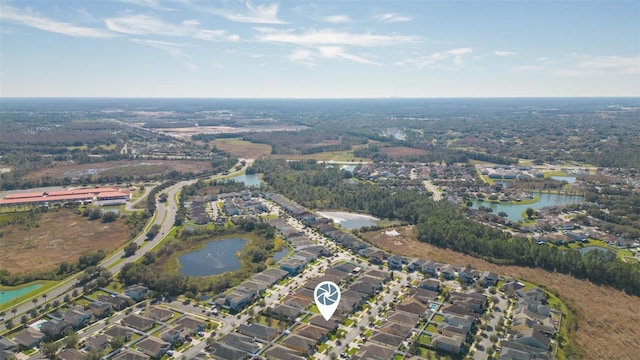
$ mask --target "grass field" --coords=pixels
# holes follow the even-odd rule
[[[279,158],[289,160],[306,160],[329,161],[334,161],[338,162],[342,161],[347,162],[354,162],[363,161],[368,162],[371,160],[367,158],[354,157],[353,151],[335,151],[333,152],[325,152],[313,154],[305,155],[273,155],[272,158]]]
[[[160,174],[174,170],[181,172],[185,172],[190,171],[196,173],[213,169],[209,161],[171,160],[133,160],[131,161],[112,161],[88,164],[64,165],[53,168],[45,168],[27,174],[22,178],[27,179],[39,179],[43,177],[49,176],[53,178],[77,177],[95,173],[99,176],[104,175],[115,176],[120,175],[125,176],[129,175],[133,176],[146,175],[146,176]]]
[[[423,155],[427,154],[427,151],[422,149],[418,149],[406,147],[386,147],[381,149],[382,152],[393,158],[396,157],[414,156],[419,155]]]
[[[42,213],[34,226],[27,229],[18,225],[9,225],[2,228],[3,235],[0,239],[0,268],[8,270],[13,274],[38,273],[55,269],[61,262],[75,263],[82,253],[94,252],[101,248],[108,253],[126,242],[131,230],[120,220],[113,223],[103,223],[98,220],[92,222],[69,209],[62,209],[58,211]]]
[[[261,156],[266,156],[271,154],[271,146],[267,144],[258,144],[236,138],[226,138],[222,139],[216,139],[209,144],[216,147],[240,158],[244,158],[255,159]]]
[[[475,268],[490,271],[539,284],[559,293],[559,298],[569,307],[575,309],[576,329],[572,340],[576,343],[571,347],[580,352],[580,356],[574,358],[595,359],[636,359],[640,358],[640,323],[632,319],[640,319],[640,297],[631,296],[617,290],[574,278],[568,275],[549,272],[540,269],[497,265],[461,253],[435,247],[428,244],[418,242],[415,238],[412,227],[397,228],[401,235],[392,238],[384,235],[383,231],[366,232],[363,237],[378,247],[399,254],[442,262],[463,265],[469,264]],[[563,319],[563,323],[570,324],[573,319]]]

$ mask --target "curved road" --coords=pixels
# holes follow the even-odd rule
[[[133,256],[123,259],[124,251],[120,250],[109,257],[100,262],[99,266],[106,268],[114,275],[126,264],[137,260],[154,247],[161,241],[172,228],[175,217],[177,205],[175,202],[175,196],[180,189],[184,186],[195,182],[194,180],[180,182],[162,191],[168,194],[168,203],[157,203],[156,217],[134,241],[142,246]],[[35,296],[16,305],[16,320],[20,318],[22,314],[26,313],[35,307],[32,301],[33,297],[38,299],[40,304],[45,294],[47,301],[52,301],[55,299],[62,301],[65,295],[73,291],[76,280],[83,272],[80,272],[62,281],[55,287],[45,292],[39,293]],[[146,231],[150,226],[156,224],[160,225],[161,229],[157,236],[151,241],[145,241],[146,237]],[[12,310],[7,310],[4,318],[9,319],[14,318]],[[4,322],[0,326],[0,330],[4,330]]]
[[[140,247],[134,255],[127,258],[123,258],[124,250],[120,250],[100,262],[98,265],[107,269],[114,275],[118,273],[125,264],[133,262],[137,260],[160,243],[161,241],[168,233],[172,229],[178,205],[175,199],[182,187],[195,183],[198,179],[182,181],[165,189],[158,194],[165,193],[168,195],[166,203],[157,203],[157,209],[155,217],[152,222],[148,223],[143,232],[134,240]],[[84,272],[79,272],[61,281],[57,286],[44,292],[41,292],[25,300],[6,310],[5,319],[12,319],[15,325],[18,323],[21,316],[34,308],[37,304],[41,304],[45,294],[48,302],[58,300],[62,303],[65,295],[72,293],[76,279]],[[145,241],[147,232],[150,227],[157,224],[160,225],[160,232],[150,241]],[[245,166],[241,167],[237,171],[232,171],[223,178],[228,178],[242,173],[254,159],[241,159],[246,161]],[[0,322],[0,333],[5,329],[4,322]],[[219,175],[215,175],[208,178],[209,181],[223,176]],[[147,196],[138,199],[131,204],[127,203],[130,207]],[[35,306],[32,302],[34,298],[39,300]],[[14,308],[17,310],[14,316],[12,310]],[[150,190],[149,188],[145,193],[146,196]]]

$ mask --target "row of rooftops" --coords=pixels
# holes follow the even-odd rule
[[[45,191],[41,192],[27,192],[13,193],[6,195],[4,199],[0,199],[0,205],[13,205],[33,203],[55,202],[76,201],[91,201],[95,198],[99,200],[129,199],[130,193],[117,188],[108,187],[102,188],[89,188]]]

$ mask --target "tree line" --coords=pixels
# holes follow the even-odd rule
[[[338,209],[368,213],[378,217],[402,220],[417,226],[417,240],[458,251],[496,263],[542,268],[546,270],[570,274],[574,277],[613,287],[640,297],[640,265],[636,263],[625,263],[612,252],[589,252],[583,255],[577,250],[561,250],[551,245],[539,245],[533,241],[514,238],[509,234],[466,218],[465,214],[454,204],[434,202],[426,194],[390,188],[386,189],[365,183],[349,184],[344,182],[344,170],[326,167],[313,161],[287,163],[279,160],[259,159],[252,165],[256,171],[264,173],[264,179],[271,190],[278,192],[311,209]]]

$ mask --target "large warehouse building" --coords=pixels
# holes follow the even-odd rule
[[[50,203],[81,202],[88,202],[108,200],[128,200],[130,197],[130,193],[116,188],[109,187],[105,188],[90,188],[72,189],[52,191],[36,192],[25,192],[9,194],[0,200],[0,206],[7,205],[16,205],[35,204]]]

